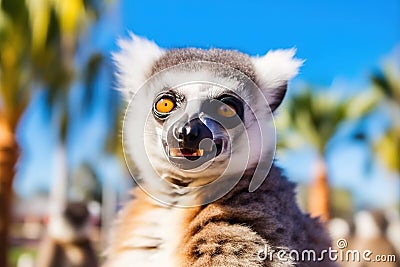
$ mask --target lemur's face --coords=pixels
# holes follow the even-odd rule
[[[185,170],[190,170],[195,169],[210,161],[225,162],[232,152],[232,147],[234,143],[231,139],[238,136],[243,132],[240,126],[244,123],[245,101],[233,91],[225,90],[215,85],[198,83],[184,86],[180,88],[166,90],[161,92],[155,97],[152,110],[152,114],[158,123],[162,133],[162,142],[165,158],[169,160],[175,167]]]
[[[132,40],[120,42],[122,51],[114,56],[117,62],[120,88],[130,102],[124,123],[124,138],[126,153],[139,172],[140,179],[147,179],[156,177],[180,187],[193,187],[205,185],[224,175],[240,175],[267,158],[272,162],[275,145],[275,138],[272,117],[272,113],[281,102],[285,93],[288,79],[296,74],[301,62],[292,58],[294,52],[280,50],[269,53],[263,57],[252,58],[236,51],[187,49],[164,51],[151,42],[134,36]]]
[[[259,99],[263,97],[258,88],[252,81],[240,72],[226,66],[216,63],[196,62],[182,64],[163,71],[155,75],[140,89],[143,93],[136,94],[130,105],[131,111],[125,121],[127,125],[127,131],[139,131],[142,127],[145,133],[143,137],[145,153],[152,165],[158,176],[169,182],[182,186],[198,186],[211,182],[225,173],[240,173],[257,162],[260,154],[260,146],[255,146],[251,148],[251,144],[260,144],[262,140],[258,128],[259,124],[254,114],[256,107],[250,108],[249,103],[257,103],[257,91]],[[268,106],[263,105],[265,112],[258,120],[271,121],[271,113]],[[145,118],[144,126],[139,126],[138,117]],[[141,153],[132,150],[132,155]],[[270,141],[274,142],[274,133]],[[134,135],[129,133],[127,138]],[[227,69],[230,75],[226,76]]]

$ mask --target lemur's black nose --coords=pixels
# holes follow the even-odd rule
[[[201,141],[206,138],[211,139],[213,138],[212,132],[210,130],[198,117],[187,122],[177,126],[175,129],[175,137],[179,142],[182,147],[192,149],[198,149]]]

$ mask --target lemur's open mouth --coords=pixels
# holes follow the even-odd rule
[[[208,149],[203,149],[197,148],[199,149],[190,148],[182,146],[183,147],[177,147],[169,148],[169,156],[175,158],[185,158],[189,160],[196,160],[200,158],[201,157],[209,157],[213,155],[215,157],[219,155],[221,153],[223,145],[223,141],[221,140],[214,140],[214,142],[215,146],[213,146]]]
[[[204,152],[204,150],[203,149],[199,149],[181,148],[170,148],[169,152],[171,157],[189,157],[193,156],[195,157],[199,157],[203,156]]]

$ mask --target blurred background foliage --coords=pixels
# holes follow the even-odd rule
[[[374,90],[377,90],[380,95],[380,104],[384,110],[385,116],[389,117],[390,122],[387,126],[383,135],[377,140],[372,140],[371,149],[372,147],[374,153],[381,162],[390,170],[398,174],[400,173],[400,76],[399,69],[396,69],[396,65],[394,62],[390,62],[371,77],[372,83]]]
[[[306,87],[299,92],[291,96],[286,102],[282,112],[277,121],[278,129],[281,134],[278,145],[282,149],[294,149],[299,146],[304,145],[309,145],[316,151],[317,155],[313,172],[314,176],[309,188],[307,205],[310,213],[316,216],[321,215],[325,221],[329,220],[330,213],[329,179],[327,170],[326,149],[329,143],[338,132],[343,123],[350,121],[353,123],[367,116],[375,107],[379,101],[378,96],[371,91],[364,92],[350,97],[344,98],[326,90],[322,91],[318,91],[310,87]],[[350,134],[349,138],[353,138]]]
[[[10,220],[10,207],[12,203],[12,184],[18,151],[15,139],[9,136],[15,136],[17,126],[35,91],[40,90],[44,91],[48,120],[55,121],[58,129],[60,146],[65,146],[70,125],[72,111],[70,109],[78,110],[76,115],[83,116],[90,111],[94,102],[95,92],[95,82],[101,68],[109,67],[103,52],[94,50],[86,52],[84,60],[76,58],[81,45],[88,46],[85,36],[90,29],[91,25],[95,24],[110,1],[73,0],[69,1],[55,0],[1,0],[0,5],[0,117],[1,129],[0,147],[1,159],[0,176],[1,180],[0,195],[1,204],[0,213],[0,266],[6,266],[7,253],[9,244]],[[74,192],[83,200],[88,201],[91,197],[98,201],[101,197],[100,186],[92,171],[91,173],[72,181]],[[60,172],[65,172],[55,177],[53,199],[59,205],[64,205],[69,190],[62,187],[70,173],[66,162],[61,162]],[[77,82],[83,83],[83,97],[81,103],[68,103],[70,89]],[[111,97],[108,108],[112,116],[119,116],[117,102]],[[109,130],[110,139],[114,139],[115,131]],[[67,160],[66,156],[61,156],[61,160]],[[111,142],[116,147],[118,142]],[[87,164],[85,169],[91,169]],[[93,197],[87,195],[93,193]]]
[[[88,204],[95,230],[92,237],[97,249],[102,249],[102,238],[107,236],[110,223],[132,184],[124,166],[119,138],[119,124],[121,120],[123,105],[113,87],[112,67],[110,61],[109,48],[99,47],[97,35],[104,30],[106,24],[118,24],[117,20],[109,22],[108,13],[118,1],[84,0],[0,0],[0,267],[7,266],[7,258],[12,266],[36,257],[38,242],[43,238],[49,217],[56,216],[68,200],[80,201]],[[364,166],[362,171],[366,177],[375,176],[374,166],[379,165],[380,173],[390,172],[391,179],[400,180],[400,58],[390,58],[378,69],[371,69],[368,86],[362,90],[342,95],[333,88],[326,87],[306,81],[293,83],[284,104],[279,110],[276,120],[279,135],[278,158],[282,158],[284,167],[290,167],[292,161],[285,161],[286,156],[292,154],[301,158],[305,149],[313,152],[311,176],[304,182],[296,178],[301,175],[290,175],[291,179],[300,181],[299,201],[308,212],[321,217],[327,224],[337,217],[345,219],[352,229],[353,214],[365,206],[357,206],[355,192],[346,188],[336,187],[332,177],[333,171],[330,162],[332,157],[346,157],[332,150],[351,144],[362,144],[365,149]],[[56,152],[50,155],[37,144],[35,155],[43,158],[41,167],[52,173],[51,180],[44,183],[37,182],[34,196],[25,197],[14,193],[16,172],[22,172],[24,165],[31,155],[32,144],[25,144],[23,136],[33,135],[27,131],[25,117],[36,112],[39,105],[42,109],[42,115],[46,129],[56,135],[42,136],[43,140],[34,140],[40,144],[50,143]],[[398,214],[400,195],[389,207],[378,207],[385,210],[397,209],[397,215],[390,216],[399,222]],[[93,154],[95,159],[79,158],[73,149],[85,150]],[[97,140],[94,148],[82,146],[82,140]],[[385,123],[377,124],[372,121],[377,118]],[[112,169],[103,162],[112,162]],[[79,131],[88,125],[89,130]]]

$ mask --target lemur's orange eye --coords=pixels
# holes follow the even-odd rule
[[[236,110],[232,107],[226,104],[222,104],[218,109],[218,114],[224,117],[230,118],[236,115]]]
[[[162,113],[168,113],[172,111],[175,107],[175,101],[169,98],[162,98],[156,103],[155,107],[157,111],[157,112]]]

